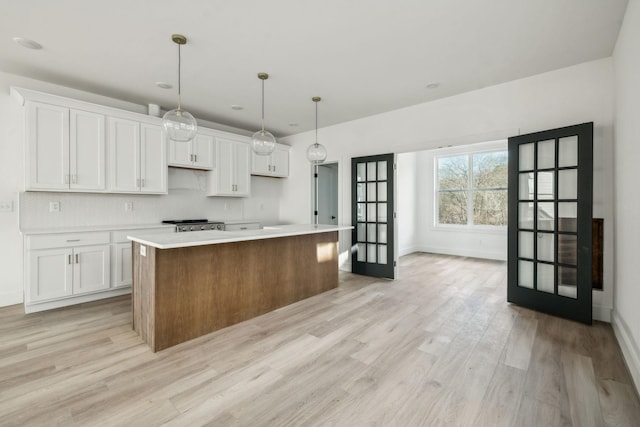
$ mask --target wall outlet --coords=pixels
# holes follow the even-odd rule
[[[13,201],[0,201],[0,212],[12,212],[13,210]]]
[[[133,203],[131,202],[125,202],[124,207],[125,211],[133,211]]]
[[[141,256],[145,256],[146,258],[146,246],[142,245],[140,245],[140,254]]]
[[[50,202],[49,205],[49,212],[60,212],[60,202]]]

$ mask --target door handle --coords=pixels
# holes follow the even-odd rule
[[[79,254],[75,254],[75,261],[77,265],[79,262]]]

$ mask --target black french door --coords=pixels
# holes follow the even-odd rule
[[[509,188],[508,239],[508,301],[525,307],[589,324],[592,322],[592,226],[593,122],[513,137],[508,139],[509,161],[508,184]]]
[[[352,223],[354,227],[352,234],[352,272],[375,277],[395,279],[394,229],[394,154],[386,154],[364,157],[352,158]]]

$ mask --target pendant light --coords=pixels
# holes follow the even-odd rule
[[[313,164],[319,164],[325,161],[327,154],[326,148],[323,145],[318,143],[318,104],[321,100],[321,97],[313,97],[312,100],[315,104],[315,143],[309,146],[307,150],[307,159]]]
[[[254,133],[252,137],[251,145],[253,152],[259,155],[270,155],[275,149],[276,139],[271,133],[265,130],[264,125],[264,81],[269,78],[268,74],[262,72],[258,73],[258,77],[262,82],[262,125],[261,130]]]
[[[192,115],[181,108],[181,46],[187,44],[187,38],[179,34],[172,34],[172,41],[178,45],[178,103],[177,108],[169,111],[165,113],[162,120],[163,126],[167,134],[169,139],[184,142],[189,141],[195,137],[197,130],[197,123],[195,119]]]

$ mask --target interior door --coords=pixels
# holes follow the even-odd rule
[[[394,210],[394,168],[395,158],[394,154],[381,155],[362,157],[352,159],[352,221],[354,228],[352,235],[352,269],[354,273],[377,277],[395,279]]]
[[[593,122],[509,138],[509,159],[508,282],[508,301],[536,310],[590,324],[592,320],[592,183]]]
[[[338,225],[338,163],[325,164],[317,165],[315,174],[316,184],[316,207],[315,211],[317,216],[317,222],[320,224],[325,224]]]

